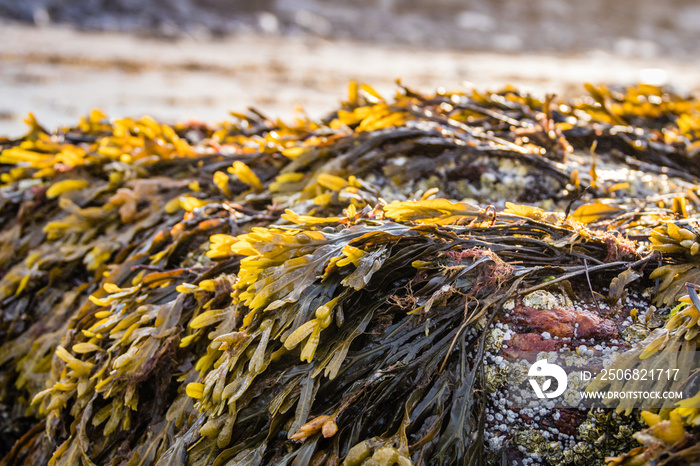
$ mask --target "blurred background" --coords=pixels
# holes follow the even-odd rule
[[[0,0],[0,135],[15,137],[24,131],[22,119],[31,110],[46,127],[71,124],[92,108],[101,108],[112,117],[149,115],[169,122],[197,119],[212,123],[226,119],[229,110],[240,111],[251,105],[269,116],[292,118],[300,105],[313,118],[326,114],[344,97],[348,79],[366,82],[389,97],[395,90],[395,78],[418,90],[472,86],[487,91],[509,83],[538,94],[554,92],[564,98],[583,93],[583,82],[626,84],[637,82],[668,84],[684,94],[700,90],[700,69],[696,66],[700,41],[700,2],[685,0],[585,0],[357,0],[353,2],[333,0]]]

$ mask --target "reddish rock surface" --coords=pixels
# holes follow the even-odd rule
[[[540,333],[548,332],[552,337],[586,339],[606,340],[618,337],[618,329],[613,321],[599,316],[592,312],[584,310],[579,311],[571,308],[539,309],[521,305],[515,307],[511,313],[512,322],[526,333]]]
[[[558,340],[544,339],[540,334],[534,333],[526,333],[522,334],[517,334],[512,336],[507,348],[523,351],[530,351],[534,352],[545,351],[556,351],[562,348],[565,344],[565,340]]]

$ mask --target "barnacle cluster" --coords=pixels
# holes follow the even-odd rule
[[[699,305],[697,265],[700,169],[692,161],[700,145],[699,101],[645,84],[622,89],[588,86],[589,96],[566,103],[533,97],[509,87],[497,92],[443,91],[426,96],[402,86],[394,99],[384,99],[368,85],[350,83],[348,99],[324,119],[284,122],[250,110],[214,127],[195,122],[168,126],[150,118],[113,120],[95,110],[75,126],[48,131],[30,114],[26,136],[0,141],[0,464],[345,464],[349,465],[529,463],[570,464],[628,464],[669,454],[690,459],[683,446],[698,440],[699,404],[692,363],[682,360],[697,347]],[[619,334],[629,336],[614,343],[623,351],[614,364],[629,367],[657,358],[684,368],[688,397],[653,414],[628,403],[613,407],[630,414],[605,424],[613,415],[558,411],[553,425],[538,412],[494,402],[513,377],[525,382],[528,373],[496,353],[532,350],[550,352],[570,344],[582,360],[595,344]],[[627,452],[640,415],[649,427],[633,436],[643,445]],[[652,320],[668,314],[664,328],[654,328]],[[506,326],[515,320],[524,330],[516,335]]]

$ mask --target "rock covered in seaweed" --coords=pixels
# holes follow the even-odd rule
[[[622,455],[634,443],[635,418],[598,411],[559,410],[551,424],[543,413],[494,405],[506,377],[526,378],[513,351],[554,352],[565,347],[593,354],[597,347],[635,348],[634,324],[648,332],[658,317],[651,306],[675,303],[680,278],[669,267],[694,267],[695,254],[685,231],[698,213],[697,171],[686,163],[696,152],[697,102],[657,87],[639,86],[620,91],[589,87],[592,97],[564,105],[524,95],[509,87],[498,93],[442,92],[426,97],[405,88],[390,102],[365,85],[352,84],[348,101],[325,120],[284,123],[250,112],[215,127],[199,124],[169,126],[148,118],[111,120],[96,110],[74,127],[48,132],[30,116],[28,135],[17,141],[2,140],[0,159],[0,301],[0,391],[3,464],[324,464],[451,464],[459,460],[478,464],[504,457],[520,463],[580,464],[615,455],[622,459],[680,451],[674,444],[698,435],[677,426],[694,425],[697,412],[691,401],[657,419],[644,415],[651,430],[635,435],[647,447]],[[673,342],[652,343],[656,352],[672,354],[676,340],[697,344],[692,291],[665,326]],[[654,297],[653,277],[664,276],[659,294]]]

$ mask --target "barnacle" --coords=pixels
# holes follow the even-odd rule
[[[278,122],[251,110],[213,127],[189,124],[167,125],[149,117],[112,119],[96,109],[72,127],[49,132],[30,114],[25,137],[3,141],[0,154],[0,423],[0,450],[7,464],[403,464],[451,464],[527,457],[555,464],[597,462],[630,448],[634,421],[572,416],[569,445],[552,440],[543,424],[514,428],[511,444],[488,429],[487,399],[514,382],[528,379],[521,366],[487,362],[485,353],[561,344],[566,338],[618,335],[611,318],[590,311],[606,298],[619,311],[632,293],[660,306],[655,313],[636,302],[621,346],[640,339],[616,361],[619,365],[662,364],[687,368],[680,374],[693,386],[687,355],[697,348],[700,312],[695,284],[700,283],[697,184],[698,102],[647,84],[622,89],[588,86],[590,96],[565,105],[532,97],[509,86],[497,92],[459,91],[422,95],[403,86],[394,99],[385,99],[367,84],[350,83],[346,100],[327,118]],[[685,398],[644,416],[650,427],[636,435],[643,445],[613,462],[654,459],[697,438],[698,394],[687,392]],[[525,306],[543,333],[513,336],[495,326],[516,306]],[[647,324],[673,306],[663,329]],[[636,419],[635,405],[616,405]],[[658,278],[657,295],[645,289]]]

